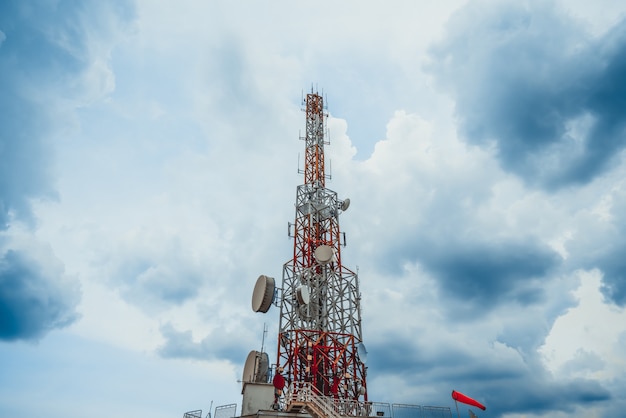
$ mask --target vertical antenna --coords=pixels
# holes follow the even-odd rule
[[[268,324],[264,323],[263,330],[262,342],[261,349],[261,353],[265,352],[264,351],[264,343],[267,332],[267,325]]]

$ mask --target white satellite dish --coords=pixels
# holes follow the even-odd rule
[[[310,292],[308,286],[299,286],[296,291],[296,296],[299,303],[299,304],[303,305],[307,305],[309,303],[310,299]]]
[[[250,382],[261,383],[265,383],[267,382],[269,366],[269,358],[267,353],[252,350],[247,357],[243,370],[242,381],[244,383]]]
[[[263,275],[260,274],[255,285],[252,297],[252,308],[254,312],[259,312],[266,313],[269,309],[274,300],[275,281],[274,278]]]
[[[341,205],[340,208],[342,211],[346,211],[350,205],[350,199],[348,198],[344,200]]]
[[[321,245],[315,249],[314,254],[315,259],[321,264],[324,265],[329,263],[333,258],[333,248],[327,245]]]
[[[247,383],[245,382],[250,382],[254,381],[254,379],[256,372],[256,362],[257,356],[259,352],[253,349],[249,354],[244,365],[243,373],[242,378],[242,382]]]

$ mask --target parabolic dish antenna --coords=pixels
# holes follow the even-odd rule
[[[269,367],[269,358],[267,353],[252,350],[249,354],[244,365],[242,380],[243,383],[251,382],[262,383],[267,382],[267,375]]]
[[[309,303],[310,299],[310,292],[308,286],[299,286],[296,291],[296,296],[299,303],[299,304],[303,305],[307,305]]]
[[[348,198],[344,200],[341,205],[340,208],[342,211],[346,211],[350,205],[350,198],[349,200]]]
[[[269,309],[274,299],[275,282],[274,278],[263,275],[260,275],[255,285],[252,297],[252,308],[254,312],[259,312],[266,313]]]
[[[244,365],[242,380],[244,383],[253,381],[255,376],[256,362],[257,356],[259,352],[253,349],[249,354]]]
[[[332,259],[333,257],[333,248],[327,245],[321,245],[315,249],[314,254],[315,259],[321,264],[324,265],[328,264]]]

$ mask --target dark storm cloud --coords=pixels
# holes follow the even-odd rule
[[[449,393],[453,388],[478,399],[486,405],[491,416],[501,416],[508,413],[531,413],[544,414],[550,411],[573,412],[577,406],[587,406],[591,403],[611,400],[611,394],[597,382],[581,379],[570,381],[557,381],[550,377],[535,354],[521,355],[515,350],[510,349],[493,352],[475,347],[460,341],[456,344],[431,346],[427,334],[420,338],[407,338],[400,335],[387,335],[374,344],[369,344],[368,366],[372,370],[376,370],[377,376],[401,376],[408,386],[417,388],[419,392],[434,393],[436,398],[429,398],[429,402],[441,405],[451,404]],[[411,399],[397,399],[401,402],[416,402]]]
[[[430,343],[427,338],[421,340],[413,335],[409,337],[398,334],[391,334],[387,333],[373,343],[368,343],[368,366],[377,373],[398,375],[412,380],[413,376],[429,375],[429,382],[438,383],[445,383],[453,380],[474,381],[506,379],[513,379],[522,376],[524,371],[519,365],[509,360],[505,361],[488,358],[480,358],[477,354],[472,355],[462,343],[445,345],[429,346]]]
[[[506,413],[523,413],[545,414],[549,411],[559,411],[571,413],[579,406],[589,407],[593,403],[600,404],[611,399],[611,393],[598,382],[585,379],[581,379],[565,382],[554,381],[544,376],[539,377],[533,376],[533,369],[528,369],[525,377],[512,380],[477,382],[473,389],[485,394],[485,404],[494,406],[490,411],[496,416],[500,416]]]
[[[64,123],[62,105],[81,98],[80,80],[83,72],[89,67],[90,51],[86,42],[95,40],[85,33],[105,28],[105,22],[113,8],[99,8],[91,14],[84,13],[83,4],[71,1],[36,2],[4,1],[0,3],[0,143],[0,232],[9,231],[14,223],[21,223],[33,228],[35,223],[31,201],[56,196],[52,139]],[[76,319],[75,309],[79,298],[76,284],[64,281],[61,272],[56,274],[47,270],[35,254],[29,252],[38,244],[33,242],[33,248],[16,250],[8,239],[3,237],[0,265],[0,338],[6,340],[39,338],[51,329],[66,326]],[[120,8],[115,13],[127,14],[127,10]]]
[[[0,259],[0,340],[26,340],[37,339],[45,335],[48,331],[69,325],[78,318],[75,309],[80,297],[78,287],[71,283],[62,282],[62,271],[56,271],[43,264],[29,255],[20,251],[8,250]]]
[[[427,236],[422,236],[419,242],[414,242],[412,238],[401,242],[401,250],[392,251],[394,262],[398,263],[402,260],[419,263],[424,269],[435,277],[443,297],[454,299],[456,307],[462,304],[474,314],[485,313],[502,304],[512,302],[524,306],[532,305],[542,302],[545,296],[541,279],[560,264],[561,259],[553,250],[537,242],[531,241],[526,242],[514,239],[489,241],[461,241],[456,237],[446,237],[430,241]],[[440,244],[445,239],[450,240],[444,245]]]
[[[615,395],[611,404],[607,406],[603,416],[609,417],[618,416],[622,415],[624,410],[626,410],[626,377],[622,375],[615,378],[612,383],[614,388],[613,392]],[[622,346],[626,342],[626,338],[622,338]]]
[[[533,280],[544,276],[558,261],[556,254],[547,248],[529,243],[508,242],[494,243],[466,242],[466,243],[434,251],[430,248],[420,258],[426,268],[439,278],[439,284],[444,293],[458,299],[485,306],[488,302],[495,304],[506,302],[516,302],[522,305],[527,305],[539,302],[543,296],[541,284]]]
[[[614,156],[626,146],[626,20],[598,39],[583,31],[582,25],[557,10],[548,2],[514,3],[471,2],[455,14],[449,23],[446,38],[432,49],[429,69],[444,88],[450,91],[456,103],[456,111],[462,134],[473,143],[489,145],[495,142],[499,160],[503,168],[520,176],[529,183],[551,188],[587,183],[610,168]]]
[[[602,288],[601,289],[603,293],[609,300],[622,307],[626,306],[626,261],[625,257],[626,251],[626,242],[622,242],[621,244],[611,249],[610,253],[598,260],[596,264],[603,272]]]

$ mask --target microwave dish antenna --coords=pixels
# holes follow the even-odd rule
[[[310,292],[308,287],[306,286],[300,286],[297,288],[296,295],[297,299],[300,305],[308,305],[310,301]]]
[[[249,354],[244,365],[242,380],[244,384],[249,382],[260,383],[266,383],[268,379],[269,363],[269,358],[267,353],[254,350],[252,350]]]
[[[275,289],[275,282],[274,278],[264,275],[260,275],[257,280],[253,291],[252,300],[252,310],[255,312],[259,312],[266,313],[269,309],[274,301]]]
[[[314,256],[318,263],[322,265],[326,265],[332,261],[334,255],[333,248],[327,245],[321,245],[314,250]]]

